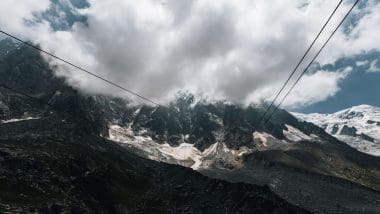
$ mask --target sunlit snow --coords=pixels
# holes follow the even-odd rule
[[[351,108],[342,110],[332,114],[317,114],[319,113],[308,114],[292,113],[297,117],[302,120],[306,121],[311,122],[322,128],[327,132],[331,134],[340,140],[355,148],[360,151],[373,155],[380,156],[380,108],[372,106],[366,105],[359,105]],[[357,130],[356,135],[358,136],[350,136],[341,132],[344,126],[351,128],[353,127]],[[359,135],[362,133],[374,139],[374,142],[369,141],[364,139]]]
[[[304,133],[298,129],[292,126],[286,124],[285,127],[286,125],[287,130],[283,130],[283,133],[288,140],[296,142],[296,141],[307,140],[311,140],[315,139],[313,137],[308,135]]]
[[[141,153],[149,159],[171,163],[174,163],[189,167],[195,170],[203,168],[208,168],[216,158],[222,158],[227,162],[239,168],[240,163],[240,157],[252,151],[246,147],[242,147],[236,150],[230,149],[222,142],[216,142],[203,151],[198,150],[193,144],[183,142],[189,136],[182,136],[182,141],[178,146],[172,146],[167,143],[160,144],[156,142],[149,136],[135,134],[131,127],[125,128],[115,125],[109,126],[109,139],[137,149]]]

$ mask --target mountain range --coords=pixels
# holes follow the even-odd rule
[[[116,97],[85,94],[66,84],[64,79],[57,78],[51,68],[35,50],[22,45],[16,45],[10,40],[1,40],[0,48],[0,211],[9,213],[28,212],[54,213],[259,213],[377,213],[380,209],[380,159],[358,151],[330,134],[321,127],[297,118],[284,110],[279,110],[265,126],[260,125],[259,120],[266,107],[255,106],[243,107],[222,102],[211,103],[186,93],[179,93],[177,99],[166,106],[132,105],[129,101]]]

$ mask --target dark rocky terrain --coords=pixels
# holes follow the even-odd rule
[[[6,41],[1,41],[0,49],[6,47],[8,51],[0,52],[0,81],[0,85],[15,89],[32,97],[25,96],[0,87],[0,121],[17,118],[25,120],[0,124],[0,158],[1,162],[0,187],[4,189],[1,199],[3,210],[38,209],[80,210],[86,212],[133,212],[158,213],[162,212],[181,213],[294,213],[308,211],[315,213],[378,213],[380,209],[380,159],[357,151],[328,134],[322,128],[299,120],[281,109],[265,127],[257,124],[265,108],[251,106],[246,108],[224,103],[210,103],[199,101],[192,95],[180,94],[177,100],[166,107],[128,106],[128,101],[113,97],[85,95],[65,85],[64,80],[55,78],[50,69],[36,52],[23,46],[15,46]],[[213,145],[218,144],[209,167],[198,169],[206,177],[190,169],[145,159],[150,156],[135,148],[109,141],[110,124],[132,129],[133,137],[148,137],[158,144],[167,144],[175,148],[184,143],[191,145],[202,153]],[[238,157],[239,167],[230,164],[219,144],[231,150],[237,150],[243,147],[250,151]],[[286,133],[292,129],[298,130],[292,135],[302,135],[293,141]],[[253,133],[268,136],[264,142],[254,138]],[[189,166],[172,158],[161,161]]]
[[[0,125],[2,131],[13,129],[13,137],[1,135],[0,146],[0,162],[1,166],[0,177],[0,211],[15,213],[26,211],[44,213],[58,213],[62,212],[83,213],[238,213],[304,213],[301,209],[297,208],[274,194],[269,188],[240,183],[231,183],[208,178],[192,170],[183,167],[146,160],[128,152],[118,145],[91,134],[83,127],[76,125],[74,121],[61,122],[54,117],[48,117],[41,120],[17,122],[11,125]],[[242,193],[249,194],[248,198],[243,199]]]
[[[107,140],[100,136],[106,127],[101,112],[102,106],[94,105],[94,100],[103,100],[84,96],[64,84],[63,80],[55,78],[49,68],[42,60],[38,53],[26,47],[12,45],[9,40],[0,42],[0,49],[8,47],[0,56],[0,104],[1,109],[0,118],[3,122],[0,125],[0,213],[160,213],[306,213],[307,211],[290,204],[272,192],[268,187],[241,183],[232,183],[206,177],[197,172],[187,168],[149,160],[139,157],[113,142]],[[104,99],[113,104],[119,99]],[[12,91],[6,88],[14,89],[19,92]],[[20,120],[9,120],[16,118]]]

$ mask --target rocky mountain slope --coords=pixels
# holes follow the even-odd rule
[[[322,128],[327,132],[356,149],[362,152],[377,156],[380,156],[380,108],[367,105],[362,105],[358,106],[355,106],[351,108],[345,109],[332,114],[317,114],[319,113],[308,114],[292,113],[297,117],[303,120],[311,122]]]
[[[57,115],[50,116],[34,120],[27,120],[4,124],[0,125],[0,162],[1,166],[0,177],[0,212],[5,213],[35,212],[42,213],[175,213],[236,213],[303,213],[306,212],[288,203],[274,194],[269,188],[240,183],[231,183],[208,178],[190,169],[147,160],[139,157],[127,151],[118,145],[93,135],[88,128],[77,124],[78,121],[67,119],[63,122],[61,117]],[[249,194],[248,198],[242,198],[242,193]]]
[[[105,129],[101,115],[97,110],[103,108],[95,104],[96,99],[82,95],[73,89],[65,85],[63,80],[55,78],[47,65],[42,60],[38,53],[25,47],[17,47],[0,57],[0,91],[0,213],[7,213],[306,213],[308,212],[285,201],[271,191],[268,187],[241,183],[233,183],[209,178],[191,169],[145,159],[134,154],[118,144],[101,137],[102,133]],[[11,87],[28,96],[8,90],[4,85]],[[111,106],[114,99],[108,99]]]
[[[115,211],[119,209],[131,212],[164,211],[196,213],[207,212],[243,213],[260,212],[301,212],[305,210],[315,213],[375,213],[380,210],[380,159],[361,153],[341,142],[314,124],[299,120],[285,111],[280,110],[266,126],[258,126],[258,121],[265,108],[252,106],[245,108],[221,102],[211,103],[200,100],[189,94],[179,94],[178,99],[167,106],[154,107],[148,106],[130,106],[128,101],[113,97],[85,95],[65,85],[64,80],[55,78],[50,69],[36,52],[24,47],[13,48],[0,58],[0,84],[8,86],[34,97],[29,98],[0,87],[0,138],[4,146],[2,155],[16,161],[25,157],[27,164],[25,168],[10,167],[4,173],[4,189],[12,180],[16,185],[24,183],[34,186],[36,176],[43,172],[46,183],[37,195],[41,195],[50,186],[56,191],[58,208],[67,210],[76,207],[85,210]],[[10,187],[10,197],[2,203],[6,209],[25,209],[35,202],[24,203],[18,199],[12,201],[12,197],[21,194],[25,195],[26,190],[15,191]],[[35,207],[51,208],[56,202],[49,197],[35,203]],[[87,181],[75,183],[77,178],[84,179],[87,173],[99,172],[85,189]],[[62,187],[76,190],[70,197],[64,196]],[[195,171],[178,166],[170,166],[162,162],[189,167],[211,178],[204,177]],[[151,178],[148,183],[140,184],[131,181]],[[38,171],[28,171],[29,163],[37,167]],[[19,171],[23,176],[19,182],[17,175]],[[245,186],[253,191],[244,191]],[[38,162],[42,156],[48,158]],[[216,190],[222,185],[224,189]]]
[[[320,128],[310,123],[300,121],[285,111],[280,112],[268,126],[255,128],[256,122],[263,109],[251,107],[246,109],[226,104],[212,104],[190,101],[181,112],[182,117],[175,114],[175,109],[180,109],[183,99],[188,100],[189,96],[182,96],[177,102],[172,104],[171,110],[147,107],[133,109],[126,120],[107,119],[108,123],[109,139],[119,143],[129,150],[145,158],[191,167],[210,177],[235,182],[242,182],[260,185],[269,185],[271,189],[289,201],[315,213],[376,213],[380,208],[380,195],[378,191],[380,187],[380,163],[378,158],[369,156],[359,152],[329,135]]]

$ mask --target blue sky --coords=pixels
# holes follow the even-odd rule
[[[48,10],[36,15],[40,19],[37,21],[46,20],[50,23],[51,27],[55,30],[69,30],[75,22],[79,22],[86,23],[87,20],[85,16],[76,13],[72,8],[82,9],[90,6],[88,2],[84,0],[69,0],[69,3],[65,1],[55,0],[51,0],[52,6]],[[58,18],[62,12],[66,15],[62,18]]]
[[[339,60],[333,65],[328,65],[324,66],[325,69],[337,71],[348,66],[352,67],[353,71],[342,81],[339,83],[340,91],[335,96],[331,97],[324,101],[310,105],[310,106],[295,109],[295,111],[306,113],[316,112],[321,113],[330,113],[353,106],[363,104],[367,104],[380,107],[380,72],[369,72],[371,63],[377,60],[376,66],[380,69],[380,52],[372,51],[372,52],[351,58],[344,58]],[[365,65],[358,66],[356,62],[366,62]]]

